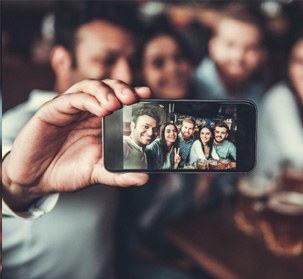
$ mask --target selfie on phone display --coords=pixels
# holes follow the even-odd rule
[[[246,116],[237,111],[240,105],[254,108],[248,104],[242,103],[215,102],[164,100],[148,100],[129,106],[124,106],[122,110],[114,113],[119,119],[114,120],[113,116],[109,116],[105,124],[105,140],[109,145],[116,144],[116,150],[120,150],[121,160],[119,160],[121,170],[169,171],[237,171],[237,147],[243,143],[243,137],[238,135],[238,124],[243,122]],[[107,159],[115,160],[112,156],[106,157],[108,148],[105,152],[105,163],[107,167]],[[115,123],[114,127],[110,127],[106,124]],[[248,134],[254,138],[253,130]],[[110,140],[111,135],[115,135],[114,139]],[[255,144],[250,140],[245,143]],[[116,131],[115,127],[123,131]],[[244,129],[247,131],[249,125]],[[244,126],[240,124],[241,129]]]
[[[236,130],[235,122],[236,108],[229,106],[220,106],[216,118],[203,118],[203,111],[201,111],[201,117],[194,117],[191,115],[184,115],[175,110],[175,103],[169,103],[167,108],[160,106],[157,108],[153,105],[146,104],[143,108],[135,110],[131,119],[128,118],[127,106],[123,112],[123,121],[124,127],[130,126],[130,135],[128,130],[123,131],[124,136],[123,140],[124,168],[129,169],[133,168],[137,169],[141,168],[156,169],[176,169],[180,168],[187,169],[226,169],[236,166],[236,147],[231,141],[226,138],[230,135],[235,136]],[[232,112],[229,118],[224,119],[223,113],[228,110]],[[231,130],[227,124],[228,123],[233,126]],[[140,158],[142,158],[142,163],[140,166]],[[164,120],[159,123],[159,118]],[[133,106],[128,108],[134,110]]]

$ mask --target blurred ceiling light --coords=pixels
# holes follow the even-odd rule
[[[143,16],[148,17],[155,17],[164,13],[165,9],[165,5],[164,3],[156,2],[149,2],[142,4],[140,8],[140,12]]]
[[[54,28],[55,20],[54,14],[50,13],[47,13],[42,20],[41,33],[43,38],[47,40],[52,41],[54,37],[54,32],[55,32]]]
[[[282,8],[281,3],[280,3],[276,1],[266,1],[261,4],[261,8],[266,15],[270,17],[274,17],[280,14],[282,10]]]

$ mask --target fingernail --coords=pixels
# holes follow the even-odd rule
[[[142,86],[144,87],[135,87],[135,90],[138,91],[142,91],[150,88],[148,87]]]

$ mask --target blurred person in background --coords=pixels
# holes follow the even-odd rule
[[[252,100],[258,104],[264,93],[265,87],[256,77],[257,73],[266,57],[265,36],[263,20],[259,11],[251,8],[243,3],[229,3],[222,7],[219,18],[212,37],[209,42],[209,56],[202,60],[195,73],[195,77],[197,81],[197,89],[195,97],[203,99],[243,99],[243,98]]]
[[[289,163],[294,167],[299,167],[303,168],[303,81],[303,34],[301,31],[292,41],[289,48],[288,66],[287,64],[288,72],[287,78],[270,89],[263,101],[260,111],[260,118],[261,120],[259,130],[258,162],[256,172],[260,175],[267,175],[275,177],[279,174],[284,163]],[[303,186],[303,175],[301,170],[301,181]]]
[[[266,89],[264,84],[258,76],[261,66],[265,62],[267,54],[266,41],[267,40],[263,15],[260,11],[254,4],[246,3],[237,3],[233,2],[220,5],[219,14],[215,28],[214,33],[209,42],[208,48],[209,56],[203,59],[194,74],[196,87],[195,96],[198,99],[245,99],[252,100],[258,105],[261,101]],[[217,175],[211,187],[218,187],[223,192],[222,196],[223,200],[233,195],[237,179],[237,175],[233,174],[225,174],[223,175]]]
[[[122,195],[119,221],[120,247],[124,245],[125,249],[120,249],[121,278],[144,278],[148,279],[171,278],[185,279],[192,278],[187,273],[177,268],[177,262],[182,260],[182,254],[165,240],[161,231],[161,227],[166,221],[184,216],[198,210],[214,205],[217,196],[209,192],[208,186],[212,176],[208,175],[167,174],[150,174],[150,179],[144,189],[135,188],[123,189]],[[192,69],[186,44],[176,32],[171,30],[171,26],[162,25],[152,25],[144,32],[139,44],[139,49],[137,55],[138,84],[150,87],[152,92],[152,97],[160,99],[164,98],[175,99],[190,98],[192,91],[191,73]],[[195,124],[191,121],[183,124],[191,126],[188,133],[188,127],[183,129],[187,139],[192,137]],[[181,147],[180,152],[181,158],[183,157]],[[189,158],[190,147],[187,154]],[[205,275],[202,270],[201,274]]]
[[[179,33],[170,26],[164,19],[163,24],[159,26],[158,24],[151,25],[142,32],[143,34],[140,41],[137,53],[137,62],[138,84],[145,84],[151,89],[153,98],[164,98],[171,99],[190,98],[194,95],[195,87],[192,77],[193,70],[192,65],[192,57],[190,53],[190,48],[187,43]],[[195,126],[195,123],[189,123],[185,121],[182,125],[180,136],[180,149],[181,161],[178,167],[183,167],[185,163],[189,161],[189,156],[190,148],[193,142],[192,138]]]
[[[149,86],[152,92],[154,98],[162,98],[175,99],[189,97],[193,91],[191,78],[192,72],[192,59],[189,48],[180,34],[167,24],[164,23],[160,25],[156,24],[152,25],[143,30],[141,38],[138,43],[137,60],[137,74],[138,84],[145,84]]]
[[[89,1],[56,2],[55,21],[55,42],[50,55],[51,64],[56,76],[56,81],[53,93],[35,89],[30,95],[29,100],[4,114],[3,121],[3,186],[2,190],[3,238],[2,248],[3,278],[114,278],[113,258],[114,250],[113,242],[115,217],[117,202],[117,188],[103,185],[87,186],[98,183],[124,186],[145,184],[147,178],[145,174],[117,175],[106,172],[101,161],[101,135],[100,118],[124,104],[131,104],[141,97],[148,97],[150,92],[147,88],[136,90],[126,85],[133,80],[130,61],[135,49],[132,28],[137,25],[135,10],[126,3],[109,3]],[[94,79],[99,81],[88,80],[72,85],[84,79]]]

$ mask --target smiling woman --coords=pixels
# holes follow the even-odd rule
[[[148,163],[148,167],[151,169],[176,169],[180,162],[181,158],[178,152],[180,152],[177,126],[172,123],[168,122],[163,124],[161,128],[161,134],[160,139],[157,139],[150,144],[146,148],[146,152]]]
[[[156,26],[153,26],[144,30],[144,35],[142,36],[137,54],[138,82],[150,87],[155,98],[172,98],[176,99],[188,97],[190,92],[191,85],[192,59],[189,48],[184,41],[180,34],[167,25],[161,25],[160,27]]]
[[[219,157],[215,149],[214,147],[213,149],[214,135],[213,128],[210,126],[201,126],[199,130],[199,137],[193,144],[190,154],[190,164],[192,164],[198,161],[199,160],[201,161],[210,159],[214,159],[219,160]]]
[[[289,78],[294,89],[300,105],[302,110],[303,106],[303,34],[300,34],[294,44],[291,53],[289,60],[289,66],[288,70],[289,74]]]

